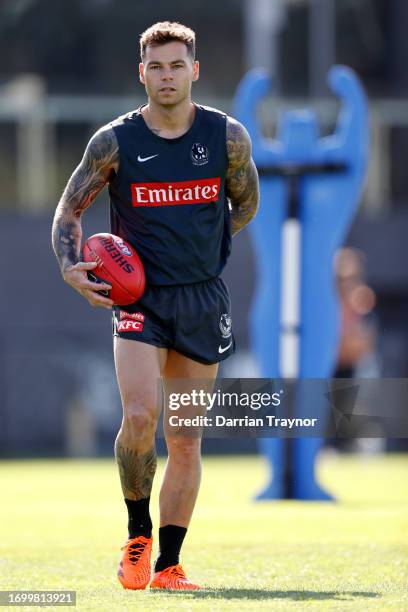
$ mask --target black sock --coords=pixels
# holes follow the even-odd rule
[[[179,563],[179,556],[182,544],[187,531],[187,528],[174,525],[166,525],[166,526],[159,528],[159,555],[155,565],[155,572],[161,571],[168,567]]]
[[[132,539],[142,535],[149,538],[151,537],[152,527],[152,523],[149,511],[150,496],[136,501],[124,498],[128,511],[128,526],[129,538]]]

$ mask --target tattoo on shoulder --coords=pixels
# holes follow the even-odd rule
[[[90,141],[81,162],[71,177],[64,192],[63,197],[75,210],[76,214],[81,214],[81,212],[87,208],[96,196],[110,179],[118,166],[118,145],[115,133],[111,128],[103,129],[96,133]]]
[[[237,121],[229,117],[227,119],[227,149],[229,165],[226,178],[226,193],[230,200],[231,208],[232,234],[235,234],[246,226],[256,213],[259,203],[259,187],[258,174],[251,155],[252,146],[248,131]]]
[[[252,148],[251,141],[248,133],[244,126],[237,121],[229,117],[227,119],[227,148],[229,163],[229,168],[238,166],[249,160]]]

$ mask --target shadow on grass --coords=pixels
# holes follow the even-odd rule
[[[202,589],[198,591],[153,591],[153,593],[162,593],[172,597],[180,597],[185,598],[188,593],[190,598],[201,599],[245,599],[256,600],[279,599],[288,599],[301,601],[306,600],[327,600],[346,601],[355,598],[374,598],[380,595],[374,592],[356,591],[287,591],[267,589],[255,589],[221,588],[219,589]]]

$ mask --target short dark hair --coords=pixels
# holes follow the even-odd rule
[[[146,53],[146,47],[149,45],[162,45],[174,41],[178,41],[183,43],[187,46],[187,51],[193,60],[195,59],[195,33],[192,29],[177,22],[164,21],[155,23],[142,33],[140,39],[140,55],[143,63]]]

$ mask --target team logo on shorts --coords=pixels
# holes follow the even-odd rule
[[[114,240],[115,246],[119,249],[122,254],[128,256],[128,257],[132,256],[132,251],[120,238],[116,237],[112,240]]]
[[[208,163],[209,159],[209,153],[208,148],[203,145],[199,143],[195,143],[192,147],[191,152],[191,157],[193,164],[198,165],[204,165]]]
[[[231,335],[232,321],[230,316],[226,313],[221,315],[219,325],[222,337],[225,338],[229,338]]]

